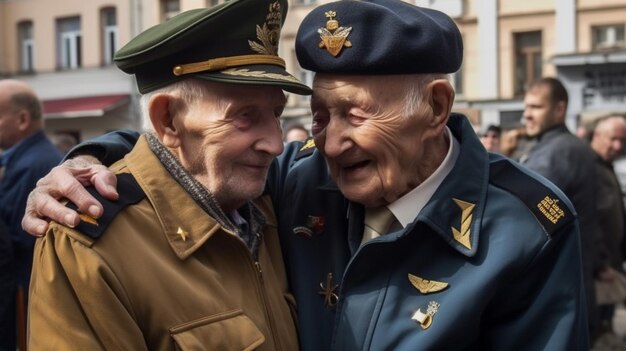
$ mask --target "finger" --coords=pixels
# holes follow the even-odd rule
[[[29,196],[29,203],[32,203],[34,213],[40,218],[49,218],[69,226],[76,226],[79,220],[78,216],[75,212],[61,204],[59,199],[65,198],[74,203],[81,212],[86,213],[96,218],[102,214],[102,206],[95,198],[88,193],[81,182],[78,178],[87,178],[86,184],[88,184],[89,172],[88,168],[77,169],[66,167],[67,162],[62,165],[53,168],[49,174],[39,180],[35,189]]]
[[[46,189],[42,188],[37,188],[29,194],[25,211],[25,215],[22,221],[23,228],[28,232],[34,235],[43,235],[47,229],[47,219],[53,220],[71,227],[75,226],[79,223],[80,219],[77,213],[62,204],[48,193]],[[41,221],[46,222],[43,227]]]
[[[92,175],[90,180],[94,185],[99,194],[106,198],[110,200],[118,200],[119,195],[116,189],[117,185],[117,178],[114,173],[107,168],[103,166]]]
[[[74,204],[81,213],[86,213],[95,218],[99,218],[103,212],[103,207],[86,189],[81,182],[71,176],[64,176],[63,179],[59,179],[56,187],[50,193],[54,199],[61,198],[65,198]],[[65,207],[56,200],[52,201],[46,197],[46,202],[42,204],[43,206],[37,208],[41,214],[48,216],[53,219],[59,221],[59,219],[51,216],[49,212],[53,212],[52,215],[57,214],[60,210],[57,205]],[[61,222],[67,225],[71,225],[73,223],[78,224],[72,214],[68,212],[66,207],[65,215],[71,217]]]
[[[48,226],[48,222],[42,219],[38,218],[34,212],[27,210],[22,220],[22,226],[23,230],[32,235],[38,237],[44,236],[47,230]]]

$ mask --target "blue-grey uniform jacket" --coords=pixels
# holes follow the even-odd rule
[[[300,343],[304,350],[588,350],[588,336],[582,285],[578,223],[570,202],[554,185],[505,158],[486,153],[466,118],[454,114],[447,125],[461,145],[458,159],[453,169],[414,221],[404,229],[372,240],[360,247],[363,225],[363,207],[344,198],[330,177],[323,156],[310,145],[289,145],[272,170],[268,182],[268,191],[272,194],[279,219],[279,233],[291,288],[297,300]]]

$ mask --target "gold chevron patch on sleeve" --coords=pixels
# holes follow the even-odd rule
[[[471,249],[470,231],[470,227],[472,220],[472,212],[476,205],[468,202],[453,198],[453,201],[460,207],[462,211],[461,218],[461,230],[451,227],[454,238],[456,240],[461,244],[468,249]]]
[[[425,279],[415,275],[409,273],[408,278],[411,283],[420,293],[425,294],[433,293],[441,291],[447,288],[449,285],[448,283],[444,282],[437,281]]]

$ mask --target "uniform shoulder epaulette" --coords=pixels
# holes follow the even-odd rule
[[[126,207],[139,202],[146,196],[144,192],[131,174],[127,173],[117,174],[117,189],[119,196],[118,200],[114,201],[108,200],[98,193],[94,187],[87,188],[87,191],[101,203],[104,209],[102,216],[97,219],[79,212],[82,221],[74,228],[79,232],[84,234],[94,239],[99,238],[104,232],[119,212]],[[77,211],[76,205],[70,202],[66,206]]]
[[[306,140],[301,148],[299,149],[294,158],[294,160],[297,160],[310,155],[315,151],[316,147],[315,142],[314,144],[314,139],[311,137]]]
[[[526,174],[515,166],[509,160],[501,159],[490,164],[490,183],[513,194],[521,200],[530,210],[545,229],[548,235],[552,237],[560,232],[562,228],[575,219],[575,216],[565,202],[561,202],[560,196],[547,186],[543,184],[538,180]]]

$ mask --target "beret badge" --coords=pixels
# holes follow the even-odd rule
[[[334,58],[341,52],[344,47],[348,48],[352,47],[352,43],[347,38],[353,27],[341,27],[338,21],[334,19],[336,16],[336,11],[326,11],[325,16],[329,19],[326,23],[326,27],[319,28],[318,30],[321,40],[319,47],[323,49],[324,47]]]

